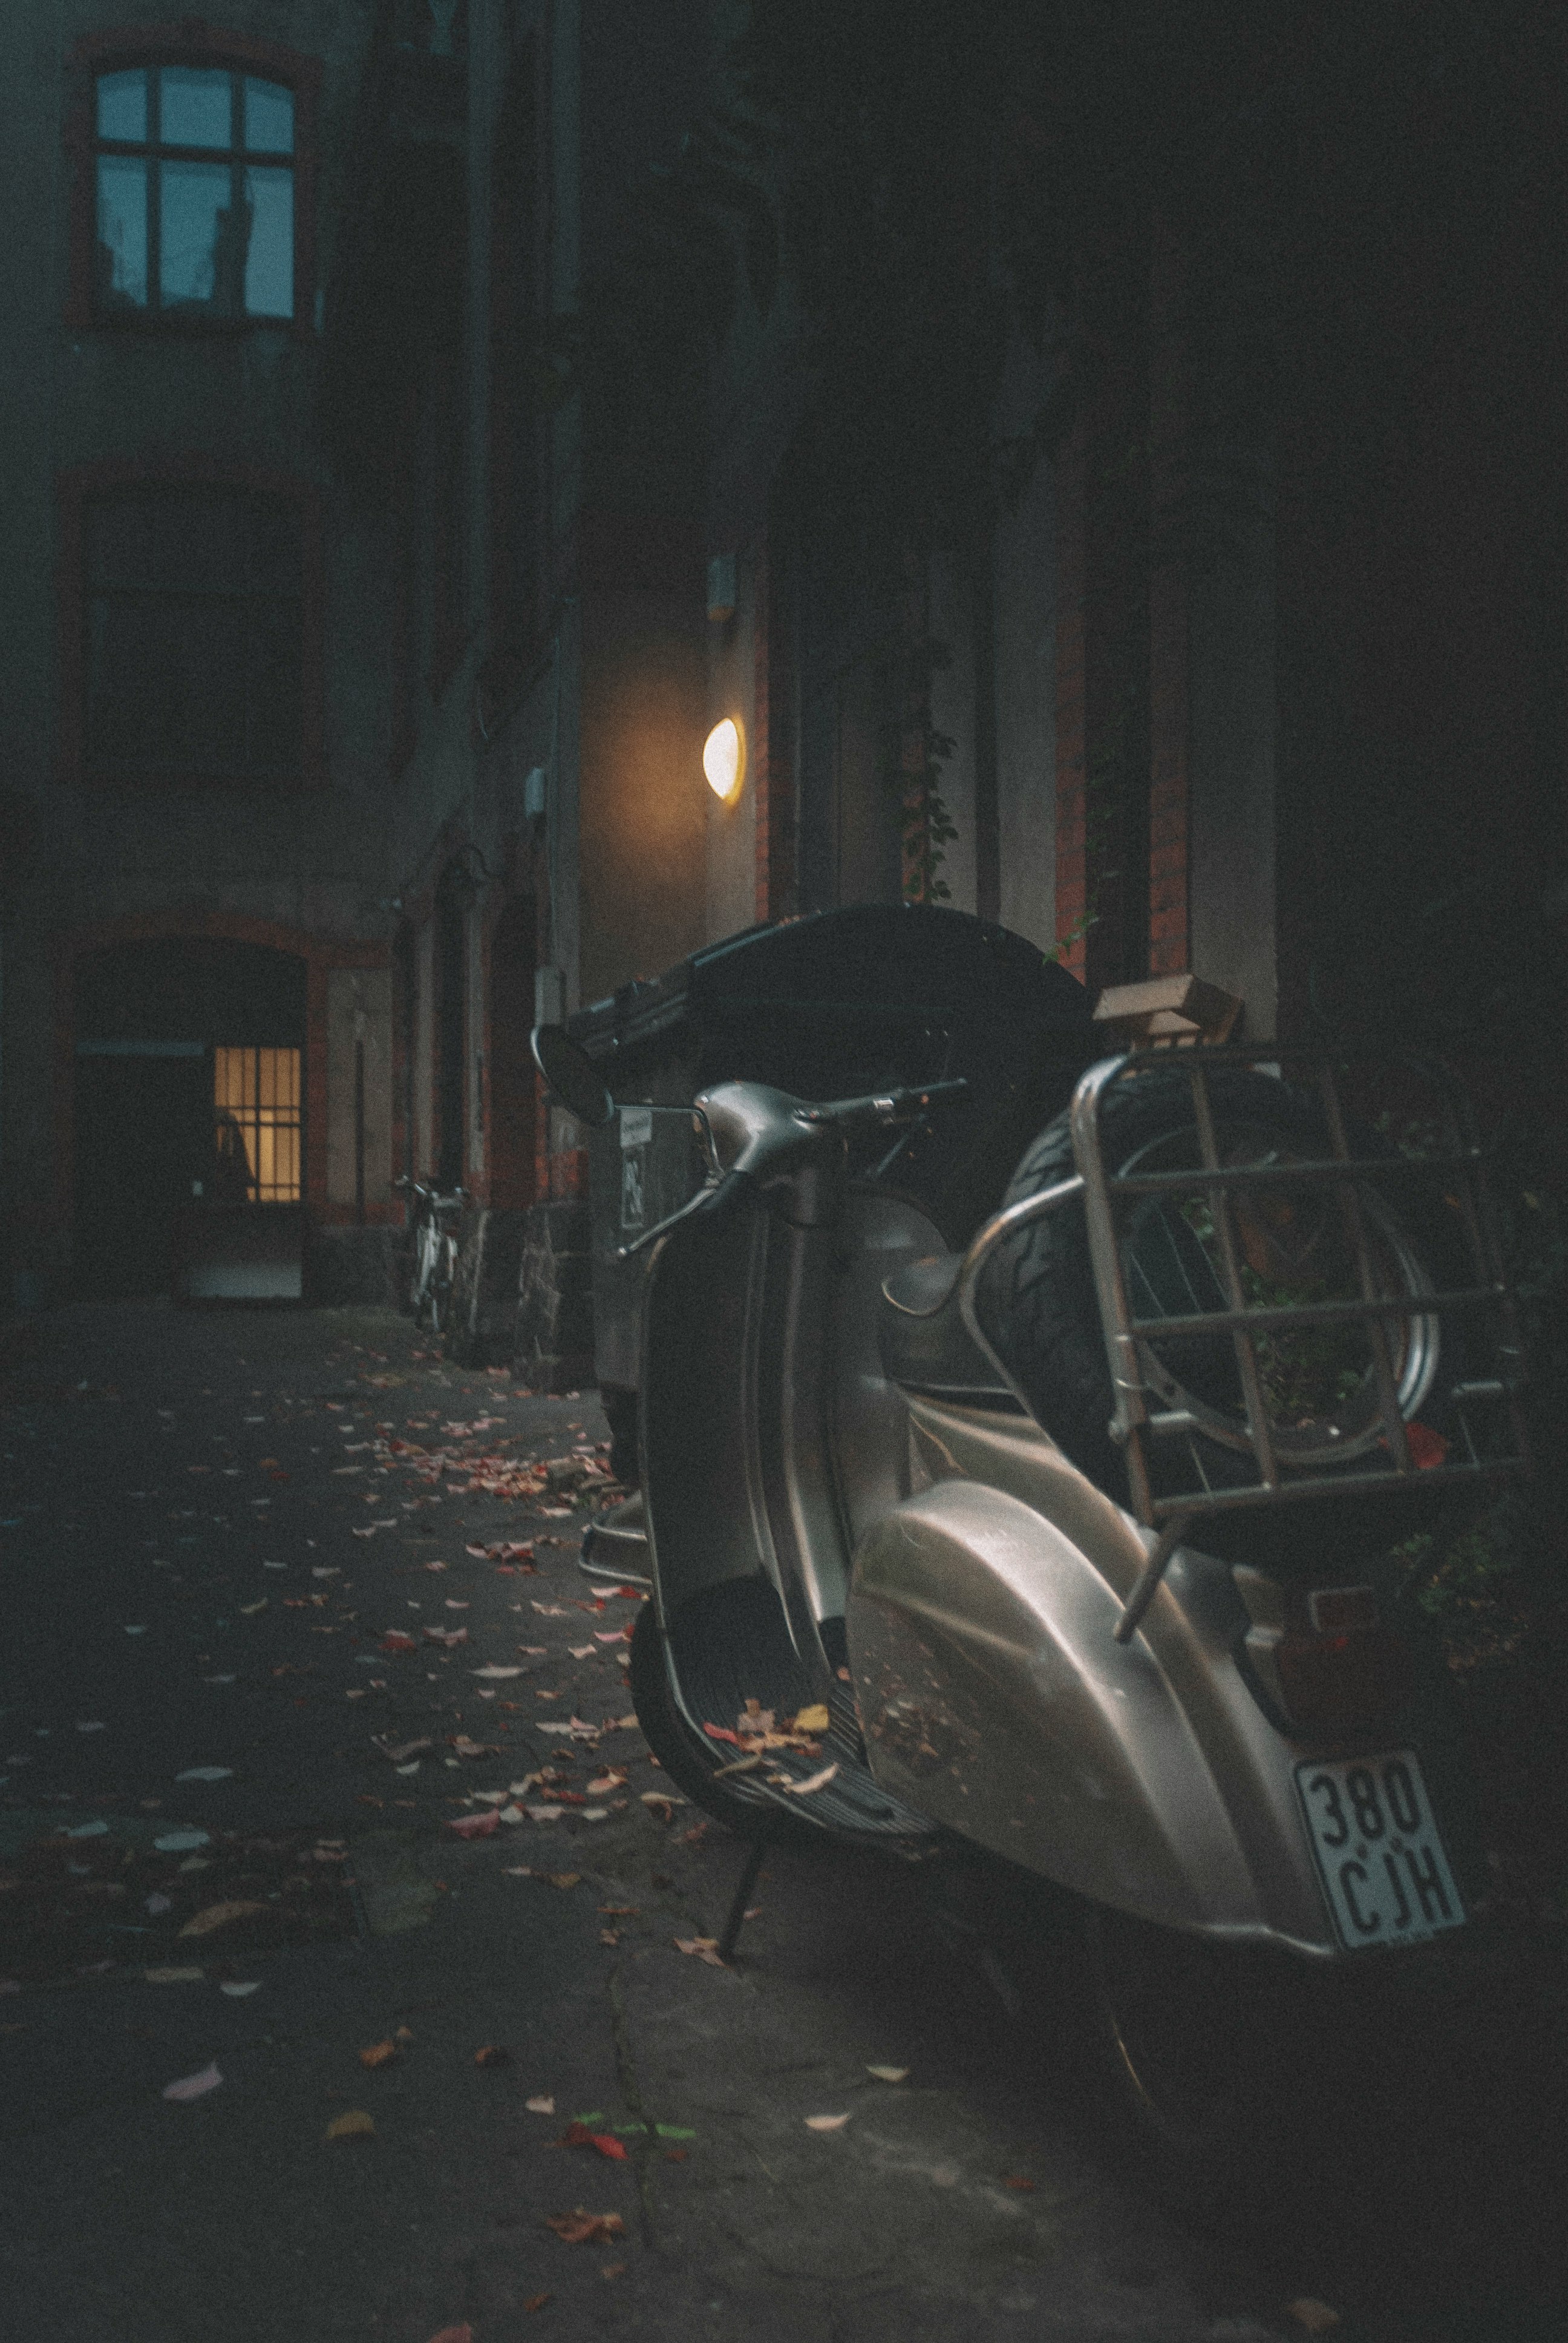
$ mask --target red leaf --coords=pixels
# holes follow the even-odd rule
[[[499,1826],[498,1809],[491,1808],[482,1813],[448,1818],[446,1825],[453,1834],[464,1839],[492,1835]]]
[[[719,1726],[709,1722],[704,1722],[703,1732],[714,1740],[738,1746],[739,1745],[739,1735],[731,1729]]]

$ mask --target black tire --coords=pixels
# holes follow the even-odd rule
[[[671,1694],[664,1647],[653,1602],[647,1601],[638,1612],[631,1640],[628,1670],[633,1704],[640,1728],[661,1768],[682,1795],[740,1837],[797,1846],[825,1845],[829,1835],[759,1799],[754,1803],[730,1794],[723,1782],[714,1780],[714,1769],[676,1707]]]
[[[1094,1904],[1080,1907],[1079,1952],[1084,2044],[1093,2060],[1094,2105],[1111,2146],[1133,2163],[1145,2184],[1171,2210],[1202,2223],[1245,2219],[1277,2201],[1295,2143],[1309,2127],[1297,2120],[1291,2068],[1302,2068],[1305,2007],[1292,2011],[1287,1984],[1260,1976],[1245,1956]]]
[[[1073,1462],[1120,1503],[1130,1500],[1125,1456],[1109,1434],[1113,1398],[1081,1204],[1073,1204],[1036,1222],[998,1248],[980,1282],[981,1322],[1047,1431]],[[1392,1535],[1407,1536],[1438,1508],[1407,1481],[1396,1525],[1381,1499],[1351,1505],[1327,1499],[1252,1514],[1210,1515],[1197,1534],[1204,1546],[1232,1560],[1251,1559],[1263,1548],[1277,1564],[1296,1554],[1321,1558],[1326,1535],[1347,1561],[1347,1543],[1381,1549]],[[1191,1089],[1185,1071],[1154,1070],[1113,1085],[1102,1099],[1101,1121],[1105,1165],[1113,1173],[1161,1145],[1178,1145],[1192,1127]],[[1227,1132],[1264,1131],[1289,1148],[1320,1158],[1332,1151],[1317,1103],[1278,1080],[1240,1069],[1216,1067],[1208,1077],[1222,1151]],[[1374,1190],[1362,1182],[1402,1253],[1434,1287],[1473,1281],[1455,1215],[1422,1182],[1400,1175]],[[1256,1477],[1246,1450],[1201,1431],[1188,1439],[1147,1442],[1155,1493],[1171,1493],[1201,1485],[1240,1487]],[[1043,1130],[1016,1168],[1006,1202],[1018,1202],[1075,1171],[1069,1119],[1064,1113]],[[1231,1341],[1223,1334],[1166,1346],[1166,1363],[1182,1367],[1181,1383],[1207,1383],[1217,1395],[1235,1374]],[[1442,1367],[1420,1412],[1429,1428],[1447,1434],[1441,1394],[1452,1382],[1463,1337],[1461,1322],[1449,1315],[1441,1328]],[[1161,1236],[1180,1277],[1203,1250],[1176,1212],[1161,1203]],[[1392,1152],[1367,1131],[1352,1129],[1349,1144],[1360,1158]],[[1363,1459],[1350,1453],[1342,1464],[1319,1458],[1312,1469],[1354,1471]],[[1218,1288],[1200,1307],[1224,1306]]]

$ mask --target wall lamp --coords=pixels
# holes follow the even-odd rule
[[[745,747],[743,731],[737,719],[724,718],[709,733],[703,748],[703,769],[710,789],[722,802],[730,803],[738,795],[745,777]]]

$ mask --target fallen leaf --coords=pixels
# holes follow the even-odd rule
[[[587,1785],[588,1795],[596,1797],[608,1795],[613,1789],[626,1785],[628,1778],[625,1773],[611,1769]]]
[[[216,1932],[236,1920],[265,1912],[267,1906],[256,1900],[236,1899],[219,1902],[200,1911],[178,1931],[180,1937],[205,1936]]]
[[[609,1917],[619,1917],[637,1916],[640,1911],[640,1907],[633,1906],[607,1906],[597,1907],[600,1916]]]
[[[412,1653],[417,1648],[415,1639],[400,1630],[390,1629],[386,1631],[380,1640],[380,1650],[390,1653]]]
[[[488,1664],[470,1672],[477,1678],[493,1680],[514,1679],[524,1673],[520,1664]]]
[[[1326,2333],[1341,2324],[1341,2314],[1322,2301],[1311,2298],[1299,2298],[1287,2305],[1287,2315],[1310,2334]]]
[[[626,2160],[628,2152],[623,2143],[611,2134],[596,2132],[581,2121],[573,2121],[557,2144],[570,2147],[589,2147],[609,2160]]]
[[[153,1893],[145,1899],[145,1909],[151,1915],[156,1916],[172,1908],[170,1897],[159,1893]]]
[[[799,1733],[822,1733],[829,1730],[830,1724],[830,1715],[825,1704],[812,1704],[799,1711],[792,1721],[791,1730]]]
[[[363,2049],[357,2054],[361,2064],[367,2067],[374,2069],[394,2059],[397,2055],[397,2046],[394,2040],[388,2038]]]
[[[182,1853],[206,1845],[210,1843],[210,1833],[195,1826],[164,1833],[155,1838],[154,1845],[157,1851],[166,1853]]]
[[[546,2217],[546,2224],[566,2243],[574,2245],[588,2242],[609,2242],[626,2234],[624,2217],[618,2212],[590,2213],[579,2207],[569,2213]]]
[[[549,2303],[552,2298],[550,2292],[544,2292],[529,2297],[524,2300],[522,2308],[526,2313],[537,2312]]]
[[[459,1838],[467,1839],[492,1835],[498,1829],[499,1817],[497,1809],[491,1808],[481,1813],[448,1818],[445,1826]]]
[[[900,2083],[907,2078],[910,2069],[887,2066],[869,2065],[866,2071],[876,2078],[890,2084]]]
[[[399,1744],[393,1744],[384,1736],[371,1735],[372,1745],[400,1768],[407,1760],[431,1750],[434,1745],[428,1737],[418,1738]]]
[[[556,2112],[556,2103],[553,2095],[540,2095],[528,2098],[525,2103],[528,2111],[545,2116],[553,2116]]]
[[[201,1765],[186,1769],[175,1776],[176,1782],[215,1783],[221,1780],[232,1777],[233,1769],[226,1766],[211,1765]]]
[[[256,1615],[267,1607],[268,1598],[264,1597],[255,1604],[239,1606],[239,1615],[249,1616]]]
[[[1011,2190],[1021,2192],[1033,2192],[1037,2186],[1033,2179],[1025,2176],[1010,2175],[1005,2177],[1002,2185]]]
[[[163,2088],[161,2095],[166,2100],[183,2103],[200,2097],[219,2086],[224,2079],[215,2062],[201,2071],[171,2083]]]
[[[450,1745],[459,1757],[475,1758],[499,1752],[494,1745],[478,1744],[465,1733],[459,1733],[450,1737]]]
[[[689,1939],[674,1939],[675,1947],[684,1954],[696,1956],[709,1965],[722,1968],[725,1965],[719,1956],[716,1938],[696,1937]]]
[[[562,1872],[543,1875],[552,1885],[560,1890],[569,1890],[580,1884],[582,1875],[573,1872]]]
[[[223,1981],[219,1988],[225,1995],[233,1997],[245,1997],[259,1989],[261,1980],[247,1981]]]
[[[511,2065],[511,2053],[505,2046],[491,2044],[484,2046],[475,2054],[474,2062],[477,2067],[502,2067]]]
[[[827,1766],[807,1779],[789,1781],[786,1786],[789,1793],[799,1795],[808,1795],[819,1790],[833,1779],[839,1770],[837,1763]]]
[[[713,1778],[717,1780],[734,1775],[757,1769],[764,1762],[760,1754],[753,1753],[730,1761],[715,1770]]]
[[[850,2119],[850,2113],[809,2117],[804,2119],[807,2127],[816,2132],[824,2133],[835,2132],[845,2127]]]
[[[429,2339],[429,2343],[473,2343],[473,2329],[468,2322],[445,2327]]]
[[[198,1966],[164,1966],[146,1969],[143,1973],[145,1981],[155,1984],[174,1984],[203,1981],[205,1975],[204,1969]]]
[[[333,2118],[326,2127],[323,2138],[327,2141],[374,2137],[376,2128],[373,2117],[364,2110],[349,2110]]]

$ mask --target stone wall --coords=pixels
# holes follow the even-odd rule
[[[455,1277],[447,1347],[452,1357],[463,1366],[484,1367],[511,1363],[517,1335],[520,1274],[528,1214],[518,1210],[481,1208],[466,1215]]]
[[[518,1379],[538,1392],[558,1393],[591,1385],[596,1378],[590,1262],[590,1208],[584,1199],[537,1204],[526,1214],[518,1290],[513,1369]]]

